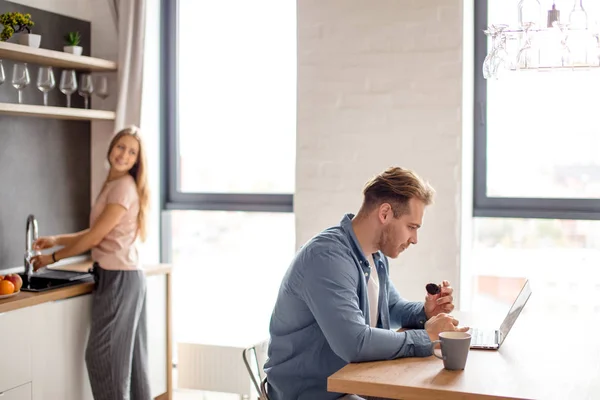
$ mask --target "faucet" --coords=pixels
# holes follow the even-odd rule
[[[36,254],[33,250],[33,243],[37,240],[38,236],[38,225],[34,215],[30,214],[27,218],[26,229],[26,248],[24,262],[25,272],[28,278],[33,274],[33,266],[30,261],[31,257]]]

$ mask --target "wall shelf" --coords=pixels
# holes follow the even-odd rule
[[[0,103],[0,114],[19,116],[37,117],[68,120],[115,120],[115,112],[111,111],[74,108],[19,104],[7,103]]]
[[[68,69],[82,70],[94,72],[112,72],[117,70],[117,64],[113,61],[85,56],[78,56],[68,53],[53,50],[31,47],[12,43],[0,42],[0,59],[6,59],[37,64],[44,66],[49,66]]]

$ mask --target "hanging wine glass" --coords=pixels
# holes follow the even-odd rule
[[[71,107],[71,96],[77,89],[77,82],[75,72],[74,70],[63,70],[61,74],[61,78],[59,88],[62,93],[66,95],[67,103],[67,107]]]
[[[488,79],[492,76],[491,67],[492,61],[495,56],[497,43],[496,39],[497,37],[497,29],[494,25],[490,25],[484,32],[489,38],[491,40],[491,44],[492,48],[491,49],[486,56],[483,63],[482,70],[483,75],[484,79]]]
[[[594,21],[591,25],[590,29],[594,39],[593,44],[590,45],[589,53],[590,55],[589,57],[590,65],[596,66],[600,66],[600,21]]]
[[[43,102],[44,106],[48,106],[48,94],[55,86],[55,79],[52,67],[40,67],[38,70],[37,83],[37,87],[43,94]]]
[[[517,63],[516,67],[519,69],[526,69],[537,68],[539,64],[539,58],[534,47],[532,43],[532,37],[530,34],[530,30],[534,27],[534,23],[525,23],[523,27],[524,31],[523,34],[523,45],[519,51],[517,55]]]
[[[507,40],[507,36],[504,30],[508,27],[505,25],[498,28],[498,37],[499,43],[496,49],[496,52],[493,61],[491,65],[491,73],[494,78],[498,79],[500,74],[505,70],[510,68],[509,56],[508,52],[506,48]]]
[[[572,65],[571,51],[568,44],[568,39],[569,35],[568,30],[568,25],[564,24],[556,23],[556,27],[558,28],[560,33],[559,58],[559,65],[563,67],[568,67]]]
[[[23,64],[17,63],[19,64],[14,64],[13,71],[12,85],[18,92],[18,103],[22,105],[22,90],[30,84],[30,78],[27,66],[27,64]]]

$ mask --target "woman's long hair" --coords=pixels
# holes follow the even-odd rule
[[[107,154],[107,158],[109,158],[111,151],[121,137],[128,135],[135,138],[138,142],[139,146],[137,161],[129,171],[129,173],[134,179],[136,186],[139,199],[139,212],[137,217],[138,233],[141,240],[145,241],[147,234],[147,229],[146,222],[149,204],[149,193],[147,175],[147,165],[145,151],[138,127],[132,125],[121,130],[113,137],[110,143]]]

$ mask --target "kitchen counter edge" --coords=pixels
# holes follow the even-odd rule
[[[44,292],[28,292],[22,291],[15,296],[5,299],[0,300],[0,314],[3,313],[41,304],[51,301],[61,300],[82,295],[91,293],[94,286],[94,282],[87,282],[62,288],[51,290]],[[150,276],[170,274],[172,270],[172,264],[149,264],[141,268],[146,272],[146,276]],[[89,270],[92,265],[92,261],[84,261],[60,266],[55,268],[56,269],[77,271],[84,272]]]

